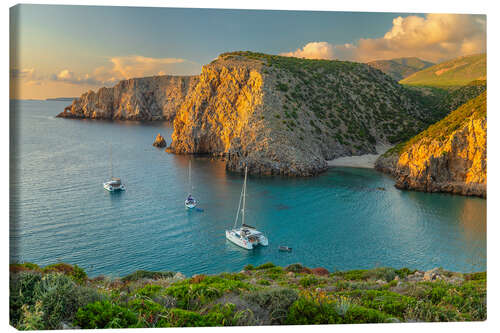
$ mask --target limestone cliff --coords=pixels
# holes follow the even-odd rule
[[[448,115],[448,116],[407,142],[381,156],[377,161],[376,166],[379,170],[390,173],[396,178],[396,187],[404,189],[411,189],[430,192],[447,192],[465,195],[486,196],[487,177],[486,138],[487,127],[486,114],[486,91]]]
[[[336,61],[299,59],[246,52],[235,52],[222,55],[210,64],[204,66],[195,86],[180,107],[175,119],[171,145],[168,150],[175,153],[198,153],[225,156],[227,169],[241,171],[247,164],[251,173],[307,176],[315,174],[327,168],[326,160],[343,156],[358,155],[375,152],[375,143],[397,142],[423,129],[425,113],[403,88],[383,73],[364,64]]]
[[[190,89],[197,83],[197,76],[155,76],[153,77],[138,78],[121,81],[112,88],[101,87],[97,92],[89,91],[73,101],[72,105],[68,106],[58,117],[75,118],[110,119],[135,120],[172,120],[181,104],[185,99],[188,94]]]

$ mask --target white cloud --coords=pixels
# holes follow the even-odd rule
[[[364,62],[374,60],[415,56],[427,60],[436,62],[463,55],[486,52],[486,19],[484,15],[442,14],[428,14],[424,17],[416,16],[398,17],[393,20],[392,28],[380,38],[365,39],[361,38],[354,44],[333,45],[326,42],[317,42],[309,43],[295,51],[282,54],[283,55],[309,58],[314,59],[346,59]]]
[[[334,59],[334,46],[326,42],[311,42],[307,44],[302,48],[300,48],[295,51],[285,53],[281,53],[280,55],[300,58],[315,59]]]

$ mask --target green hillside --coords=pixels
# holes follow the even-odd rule
[[[462,127],[465,122],[471,119],[477,119],[482,117],[486,117],[486,102],[487,94],[485,90],[483,93],[464,104],[444,118],[409,140],[396,146],[384,154],[387,156],[396,153],[400,154],[417,142],[424,139],[428,141],[433,140],[437,140],[441,141],[446,139],[453,132]]]
[[[390,76],[397,81],[399,81],[407,77],[416,72],[424,69],[434,65],[434,63],[428,62],[415,57],[410,57],[408,58],[399,58],[387,60],[380,60],[368,62],[367,64],[372,67],[380,70],[386,74]]]
[[[465,56],[454,59],[438,64],[415,73],[400,81],[401,84],[419,86],[428,86],[442,88],[447,88],[461,86],[465,85],[474,80],[486,80],[486,54],[477,54],[475,55]]]

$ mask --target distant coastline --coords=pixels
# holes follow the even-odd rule
[[[49,101],[72,101],[77,98],[75,97],[59,97],[55,98],[47,98],[44,100]]]

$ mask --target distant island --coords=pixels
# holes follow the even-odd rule
[[[49,101],[72,101],[77,98],[75,97],[59,97],[55,98],[47,98],[44,100]]]

